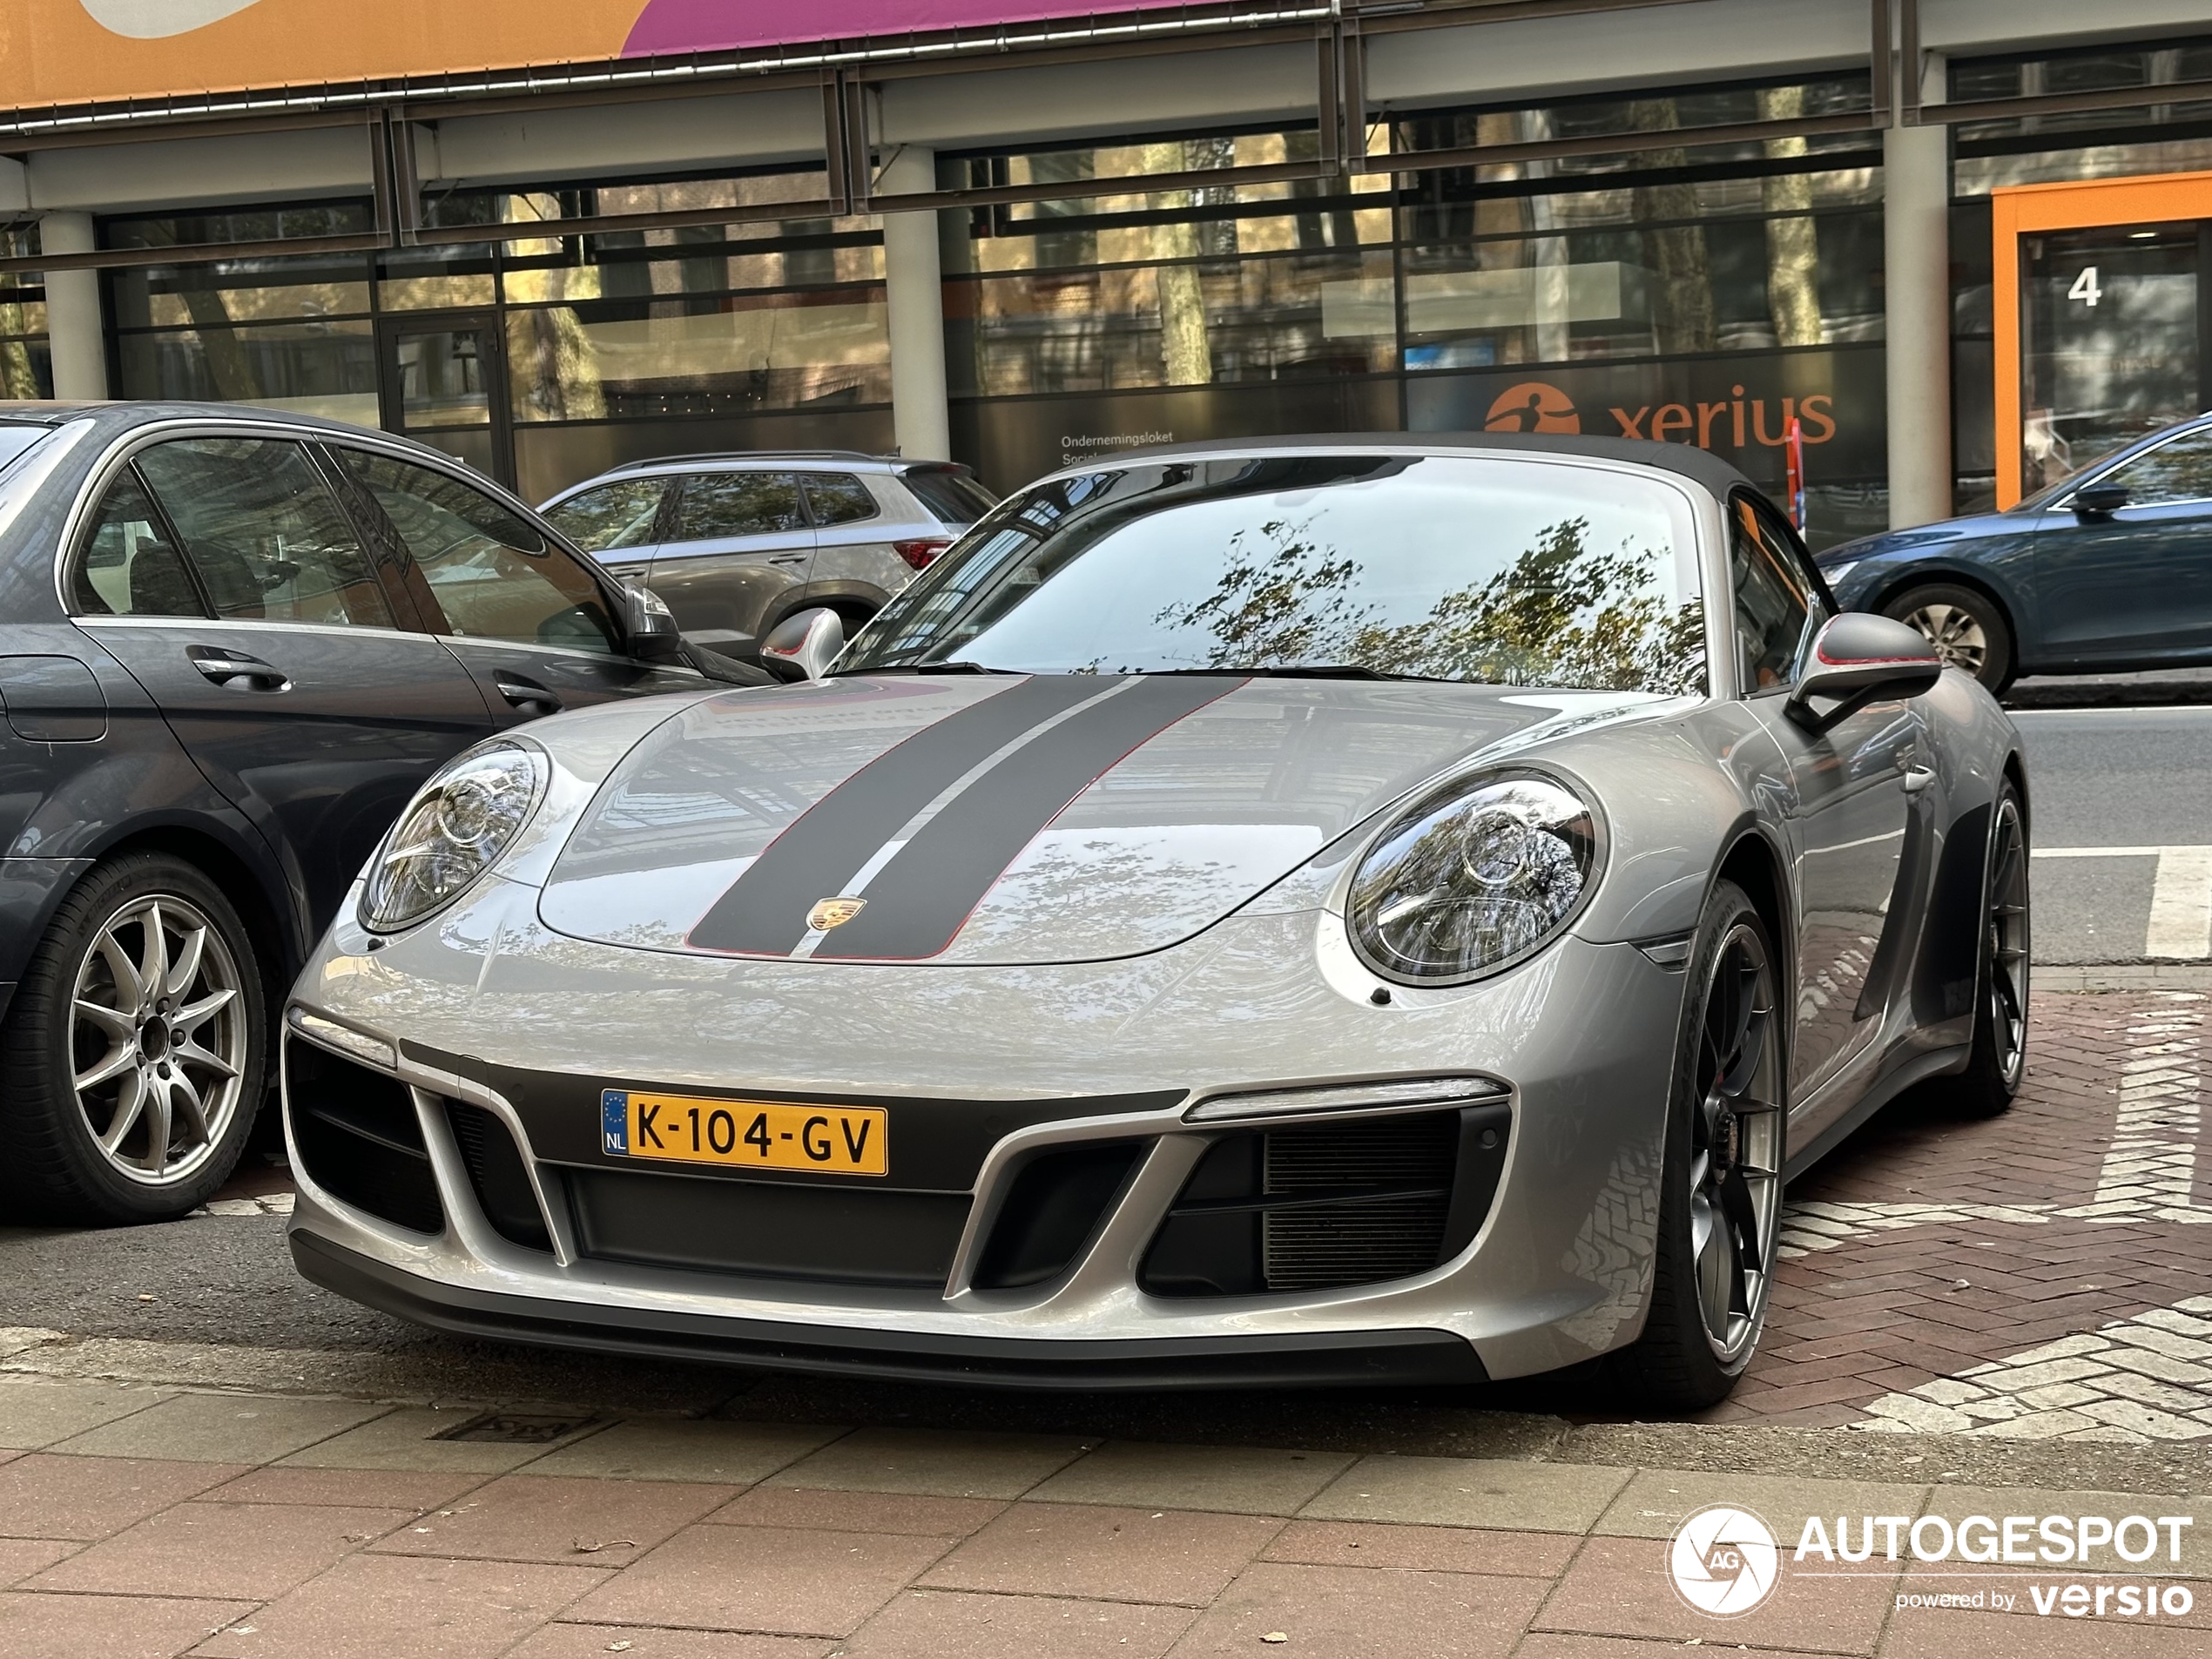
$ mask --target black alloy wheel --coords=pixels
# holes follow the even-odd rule
[[[1970,1111],[1989,1116],[2007,1109],[2016,1096],[2025,1075],[2032,935],[2027,833],[2018,792],[2008,782],[2000,793],[1993,813],[1987,858],[1986,902],[1979,946],[1980,956],[1971,1057],[1956,1091],[1959,1103]]]
[[[1647,1405],[1676,1410],[1702,1408],[1726,1396],[1750,1362],[1762,1330],[1771,1288],[1778,1238],[1785,1139],[1785,1031],[1774,954],[1764,922],[1741,887],[1722,880],[1711,894],[1688,968],[1684,1013],[1667,1136],[1652,1300],[1642,1337],[1622,1355],[1632,1384]]]

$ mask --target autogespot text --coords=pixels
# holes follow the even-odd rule
[[[2193,1610],[2194,1596],[2187,1584],[2115,1581],[2134,1568],[2180,1563],[2182,1534],[2195,1523],[2190,1516],[2050,1515],[1967,1516],[1955,1523],[1940,1515],[1838,1517],[1832,1529],[1822,1516],[1807,1519],[1793,1555],[1793,1562],[1856,1563],[1871,1561],[2039,1567],[2069,1566],[2098,1575],[2097,1582],[2029,1583],[2018,1591],[1988,1586],[1968,1590],[1898,1591],[1896,1608],[1986,1608],[2008,1612],[2026,1604],[2040,1616],[2179,1617]]]

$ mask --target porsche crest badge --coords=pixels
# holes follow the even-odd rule
[[[819,900],[808,913],[807,922],[809,928],[816,932],[826,932],[851,921],[863,909],[867,901],[859,898],[835,896]]]

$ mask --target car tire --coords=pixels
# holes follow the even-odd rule
[[[1995,804],[1988,846],[1983,917],[1979,944],[1974,1023],[1970,1059],[1950,1094],[1954,1105],[1976,1116],[1993,1116],[2006,1110],[2016,1098],[2025,1074],[2031,943],[2027,844],[2019,792],[2006,781]]]
[[[1722,880],[1710,894],[1689,960],[1665,1137],[1651,1298],[1642,1336],[1616,1359],[1629,1389],[1643,1407],[1672,1412],[1703,1409],[1730,1393],[1755,1353],[1769,1300],[1777,1240],[1786,1132],[1787,1020],[1782,968],[1764,922],[1742,887]]]
[[[95,867],[63,900],[15,994],[0,1035],[0,1190],[13,1211],[57,1222],[127,1224],[176,1218],[200,1205],[229,1177],[248,1139],[263,1096],[268,1031],[259,954],[234,906],[200,869],[173,856],[132,853]]]
[[[1974,678],[1994,695],[2001,695],[2014,677],[2015,653],[2013,631],[2000,605],[1979,589],[1948,583],[1928,583],[1912,587],[1885,602],[1881,613],[1913,626],[1932,643],[1946,665],[1957,666]]]

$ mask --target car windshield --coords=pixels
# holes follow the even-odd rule
[[[1689,505],[1685,493],[1653,475],[1547,460],[1365,453],[1162,461],[1049,479],[1003,502],[855,637],[840,672],[941,668],[1035,672],[1313,672],[1674,693],[1704,690],[1704,635]]]

